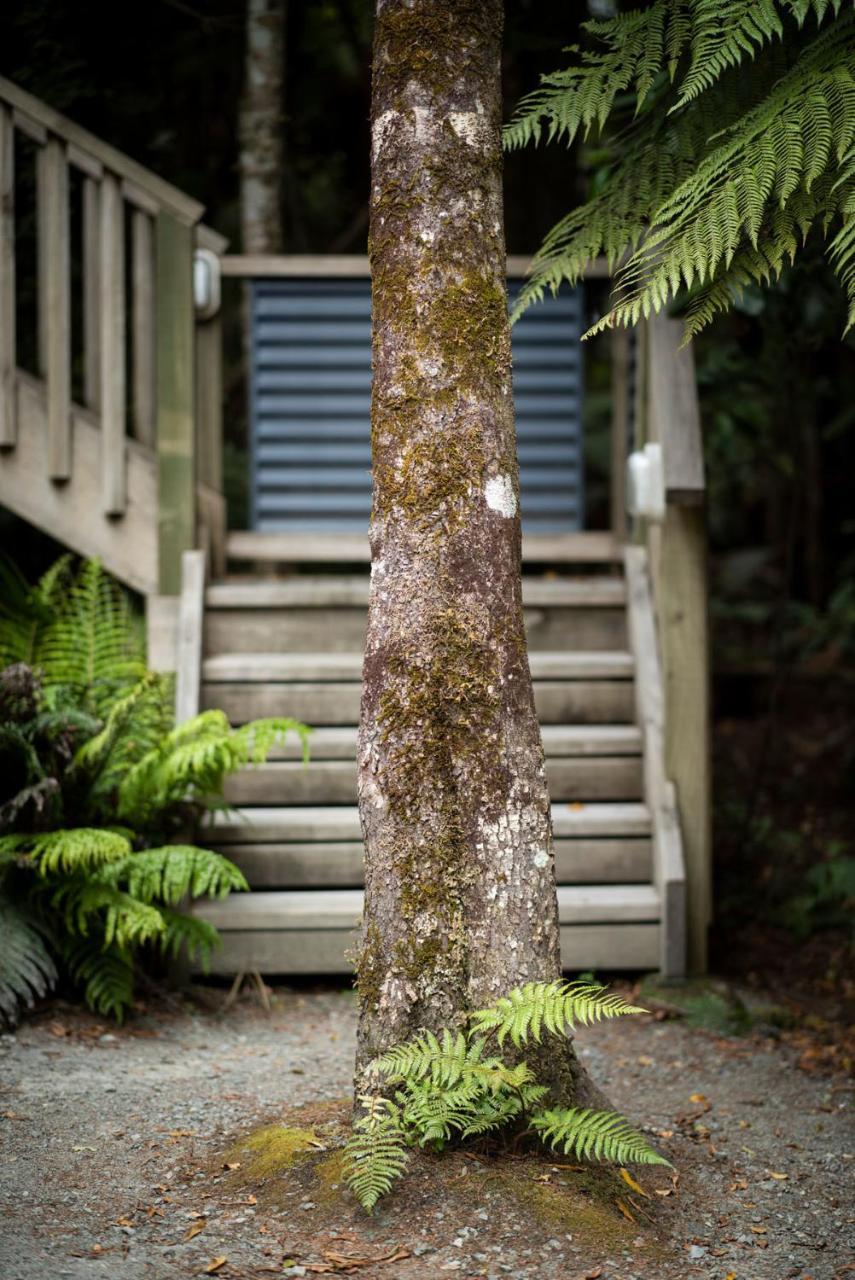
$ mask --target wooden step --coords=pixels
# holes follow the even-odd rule
[[[286,608],[355,607],[368,608],[369,580],[367,575],[299,575],[280,579],[267,580],[254,578],[247,581],[225,581],[211,584],[206,590],[205,603],[207,609],[232,610]],[[620,608],[626,604],[625,580],[617,576],[524,577],[523,582],[523,602],[526,607],[597,607]]]
[[[358,809],[354,806],[260,806],[238,810],[214,811],[203,828],[203,833],[210,832],[208,839],[217,848],[233,844],[268,843],[286,841],[359,841],[361,837]],[[631,803],[552,804],[554,836],[575,839],[591,837],[650,837],[650,814],[645,804]]]
[[[266,684],[347,681],[361,682],[363,662],[362,653],[333,653],[325,652],[303,653],[260,652],[256,653],[229,653],[207,658],[203,661],[202,680],[208,683],[262,682]],[[547,652],[533,653],[529,659],[533,680],[629,680],[633,674],[633,658],[628,652]]]
[[[220,850],[242,870],[252,888],[265,889],[282,889],[306,887],[357,887],[363,884],[363,846],[359,841],[316,841],[222,845]],[[641,837],[593,837],[570,839],[558,838],[554,840],[556,879],[559,884],[620,883],[650,883],[652,874],[651,840]]]
[[[344,760],[313,760],[306,766],[296,761],[273,761],[245,768],[226,781],[225,798],[233,805],[273,804],[355,804],[357,796],[357,774],[355,758]],[[551,798],[555,800],[631,800],[640,798],[642,783],[640,756],[591,756],[551,758],[547,759],[547,773]]]
[[[266,533],[250,531],[234,531],[227,536],[226,552],[230,560],[285,563],[347,564],[368,563],[370,558],[367,534]],[[586,563],[603,564],[619,562],[622,558],[622,547],[610,532],[591,531],[576,534],[524,535],[522,543],[523,562],[555,563]]]
[[[542,727],[541,733],[547,757],[639,755],[641,751],[641,733],[636,725],[547,725]],[[313,729],[310,740],[311,761],[356,759],[358,728],[353,725]],[[272,748],[269,756],[271,760],[300,760],[302,755],[301,742],[292,734],[285,742]]]
[[[349,972],[362,908],[362,894],[357,889],[236,894],[225,900],[194,903],[194,913],[220,929],[222,945],[213,952],[212,971],[218,974],[231,974],[253,968],[267,974]],[[563,964],[565,969],[590,968],[654,968],[658,961],[660,907],[657,893],[650,885],[595,885],[558,889]]]

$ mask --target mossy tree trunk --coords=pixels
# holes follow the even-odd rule
[[[361,1006],[357,1074],[374,1055],[423,1027],[459,1024],[466,1013],[527,980],[551,980],[560,973],[559,937],[548,792],[523,628],[520,569],[521,544],[503,230],[500,79],[502,0],[378,0],[373,69],[370,254],[372,271],[374,381],[372,415],[374,500],[371,527],[372,575],[359,749],[359,803],[365,843],[366,902],[358,972]],[[546,1069],[564,1094],[592,1094],[571,1050],[558,1044]]]
[[[241,233],[242,251],[247,254],[267,254],[280,252],[282,235],[281,187],[282,175],[282,97],[283,89],[285,0],[246,0],[246,31],[245,76],[240,122]]]

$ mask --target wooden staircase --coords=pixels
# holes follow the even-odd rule
[[[362,847],[356,798],[356,742],[361,686],[362,644],[367,613],[368,575],[364,572],[318,574],[306,572],[279,579],[223,580],[206,586],[201,621],[200,706],[222,708],[235,726],[258,716],[289,715],[313,725],[310,764],[302,765],[297,740],[277,750],[267,764],[247,768],[228,783],[227,797],[236,810],[216,815],[206,839],[244,870],[252,892],[196,906],[197,913],[219,928],[224,943],[214,956],[213,971],[227,975],[255,969],[264,973],[343,972],[349,968],[362,906]],[[642,724],[647,693],[640,690],[630,610],[638,608],[637,591],[628,602],[627,579],[619,562],[582,571],[569,565],[551,576],[526,575],[523,594],[536,703],[542,727],[553,812],[563,960],[566,969],[662,969],[674,975],[683,969],[683,854],[663,877],[661,803],[648,793],[652,774],[645,754],[661,749]]]

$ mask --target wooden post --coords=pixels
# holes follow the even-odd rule
[[[688,964],[691,971],[704,972],[707,966],[707,933],[711,918],[712,888],[711,863],[711,802],[708,607],[705,516],[703,506],[669,505],[661,534],[660,597],[660,636],[663,663],[666,735],[666,775],[676,786],[687,871]]]
[[[205,586],[205,552],[200,550],[184,551],[181,557],[181,591],[178,616],[175,699],[175,721],[179,725],[194,717],[199,712],[201,681],[202,645]]]
[[[159,569],[160,592],[172,596],[181,592],[181,554],[195,545],[194,391],[193,227],[182,224],[162,210],[156,221],[156,324],[157,414]]]
[[[41,371],[47,382],[48,473],[53,480],[65,480],[71,475],[72,457],[71,415],[70,250],[68,168],[64,145],[58,138],[49,137],[43,150],[38,175],[41,186],[39,205],[43,218],[39,228],[40,264],[43,275],[39,298],[45,309],[39,317],[40,330],[44,335],[44,364]]]
[[[122,515],[126,507],[126,425],[124,223],[123,204],[119,180],[105,171],[101,185],[101,253],[99,277],[101,333],[101,391],[100,395],[101,429],[102,502],[105,514]]]
[[[83,320],[83,352],[84,356],[83,387],[84,403],[96,413],[100,407],[101,375],[100,348],[101,339],[100,326],[100,198],[98,181],[90,176],[85,176],[83,182],[83,234],[82,255],[83,263],[82,286]]]
[[[626,485],[626,469],[629,444],[629,333],[624,327],[616,327],[611,332],[611,350],[612,356],[611,379],[612,412],[611,417],[611,462],[610,495],[611,527],[616,540],[621,543],[627,539]]]
[[[14,197],[14,133],[12,112],[0,102],[0,447],[15,446],[17,434],[16,389],[16,295]]]
[[[143,444],[153,448],[155,443],[155,362],[154,339],[154,259],[153,224],[149,215],[139,210],[134,210],[132,222],[132,275],[133,321],[132,344],[133,372],[133,417],[135,438]]]

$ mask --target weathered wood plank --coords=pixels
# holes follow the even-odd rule
[[[244,873],[250,885],[256,889],[323,887],[360,887],[363,882],[363,848],[359,841],[317,841],[271,844],[231,844],[224,846],[227,855]],[[556,878],[559,884],[595,884],[649,882],[651,875],[651,842],[643,837],[606,838],[559,839],[555,841]]]
[[[687,871],[688,959],[691,970],[704,972],[707,964],[707,932],[712,912],[710,720],[708,610],[705,515],[702,507],[669,506],[662,530],[660,583],[661,603],[659,622],[663,664],[665,711],[665,768],[667,777],[675,784]]]
[[[194,311],[192,281],[193,230],[162,211],[156,221],[156,292],[157,446],[159,486],[158,519],[160,592],[175,595],[180,591],[181,554],[194,546],[196,529],[196,498],[194,464],[195,427],[194,416]]]
[[[127,506],[125,370],[125,296],[124,219],[122,199],[118,181],[114,175],[105,172],[100,189],[101,254],[99,274],[101,351],[100,412],[102,439],[101,473],[102,481],[102,509],[106,515],[123,515]]]
[[[358,720],[362,685],[356,681],[341,682],[273,684],[234,682],[211,683],[203,681],[202,704],[204,708],[221,708],[235,725],[263,716],[291,715],[311,725],[333,725],[352,724]],[[535,681],[535,703],[542,723],[630,723],[634,715],[632,679],[579,680]]]
[[[202,828],[216,845],[281,842],[361,840],[361,830],[357,807],[330,806],[308,807],[261,806],[242,810],[215,811]],[[642,803],[593,803],[585,805],[552,805],[554,834],[557,838],[578,839],[612,837],[648,837],[651,829],[649,810]]]
[[[38,141],[42,141],[47,130],[84,152],[108,170],[139,185],[159,204],[190,224],[197,222],[203,211],[203,206],[138,163],[67,118],[40,99],[22,89],[4,77],[0,77],[0,99],[14,108],[20,114],[23,123],[31,122],[31,131]]]
[[[201,672],[202,635],[206,565],[204,551],[189,550],[183,553],[180,603],[178,618],[175,697],[175,717],[178,725],[194,717],[199,711]]]
[[[204,659],[203,677],[208,682],[252,682],[279,683],[288,682],[361,680],[363,660],[362,653],[288,653],[263,652],[255,653],[222,654]],[[576,653],[537,652],[531,655],[530,662],[533,680],[555,680],[630,679],[634,669],[631,654],[622,652]]]
[[[630,334],[624,327],[615,327],[611,332],[611,397],[610,470],[610,522],[613,535],[619,541],[625,541],[627,535],[626,468],[629,449],[629,410]]]
[[[83,320],[83,386],[84,402],[88,408],[97,411],[100,404],[101,361],[100,356],[101,333],[100,306],[100,184],[90,177],[83,180],[82,201],[83,233],[82,238],[82,298]]]
[[[352,969],[350,958],[357,944],[356,933],[345,930],[256,931],[230,932],[222,935],[222,945],[214,951],[210,973],[227,976],[253,969],[268,975],[283,974],[346,974]],[[562,966],[565,972],[575,973],[581,970],[643,970],[656,967],[659,944],[659,925],[642,923],[613,925],[570,925],[561,927]]]
[[[320,761],[314,758],[307,767],[295,761],[269,761],[265,764],[250,766],[231,776],[226,782],[225,795],[229,802],[237,805],[278,803],[287,804],[355,804],[357,798],[355,756],[350,760]],[[550,794],[555,801],[584,800],[632,800],[641,798],[641,757],[612,757],[573,757],[547,760],[547,772]]]
[[[16,398],[16,307],[14,130],[12,112],[0,102],[0,448],[13,447],[17,440]]]
[[[44,331],[43,372],[47,387],[48,437],[47,470],[53,480],[67,480],[72,470],[71,389],[70,238],[68,168],[64,145],[58,138],[50,136],[42,152],[38,167],[40,224],[39,229],[40,298],[44,308],[39,315],[39,328]]]
[[[271,534],[237,531],[229,535],[227,547],[228,557],[233,560],[256,561],[269,560],[286,563],[368,563],[370,558],[367,534]],[[523,535],[522,552],[523,563],[580,563],[607,564],[619,561],[622,553],[621,546],[610,532],[588,531],[583,533]]]
[[[206,591],[206,606],[211,609],[258,609],[304,607],[368,607],[369,575],[360,573],[345,575],[322,575],[300,574],[280,580],[231,581],[211,584]],[[549,607],[622,609],[626,602],[626,589],[623,577],[592,575],[553,577],[525,576],[522,585],[524,607]]]
[[[206,654],[268,651],[293,652],[324,650],[333,652],[362,651],[368,610],[363,607],[294,607],[284,608],[248,609],[232,608],[209,608],[206,613],[205,642]],[[550,607],[525,609],[524,616],[529,650],[592,651],[625,649],[627,645],[625,614],[621,607]]]
[[[128,495],[125,515],[121,521],[108,520],[102,512],[101,463],[102,436],[96,420],[88,410],[72,406],[75,468],[73,483],[58,486],[49,479],[45,462],[47,451],[47,417],[45,387],[41,382],[19,371],[17,406],[19,427],[17,448],[0,451],[0,503],[80,555],[99,557],[110,572],[135,590],[147,595],[157,589],[156,530],[151,516],[156,504],[156,474],[152,455],[128,442]]]
[[[651,420],[656,422],[656,437],[662,444],[666,499],[670,503],[697,504],[703,502],[705,487],[704,461],[693,352],[690,345],[681,347],[683,323],[665,315],[652,316],[648,323],[649,361],[649,412]]]
[[[625,558],[628,592],[628,627],[637,670],[636,691],[637,716],[644,741],[644,794],[653,819],[653,864],[654,882],[667,909],[663,911],[663,926],[660,936],[661,947],[660,968],[664,976],[671,978],[684,977],[686,967],[686,872],[680,826],[675,808],[674,787],[666,778],[665,745],[666,726],[663,685],[648,572],[648,558],[644,547],[627,547]]]
[[[155,389],[154,274],[155,270],[153,222],[146,213],[135,210],[132,217],[132,303],[133,417],[135,438],[143,445],[154,448],[155,443]]]
[[[193,914],[223,931],[310,929],[332,929],[349,930],[358,926],[362,916],[363,894],[359,889],[319,889],[314,891],[280,890],[234,894],[225,899],[204,899],[193,904]],[[657,922],[659,915],[658,893],[650,885],[583,885],[558,888],[559,924],[616,924],[626,922]]]
[[[177,670],[179,611],[180,597],[162,595],[153,593],[146,596],[145,604],[146,626],[146,661],[149,669],[163,673],[173,673]]]
[[[367,255],[230,254],[222,257],[223,276],[241,278],[324,277],[366,278],[371,274]],[[532,259],[528,256],[510,255],[507,260],[507,273],[509,277],[520,277],[529,274]],[[611,274],[605,258],[597,258],[591,262],[585,272],[585,278],[607,278]]]

